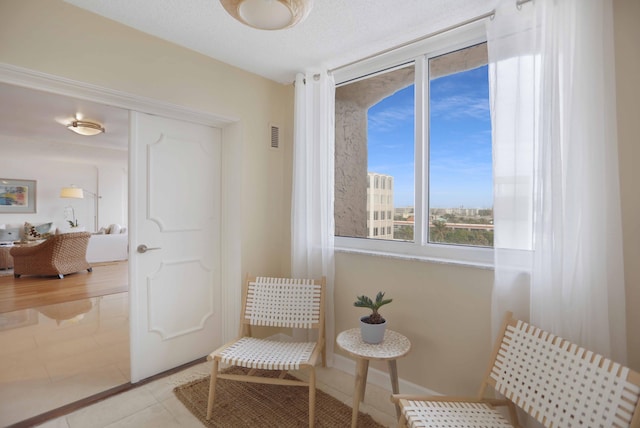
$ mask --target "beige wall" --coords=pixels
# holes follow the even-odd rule
[[[628,365],[636,371],[640,371],[640,197],[640,191],[637,186],[640,181],[640,85],[638,81],[640,74],[640,0],[614,0],[614,33],[615,41],[618,132],[623,230],[623,242],[625,270],[628,352]]]
[[[276,275],[289,266],[289,194],[284,180],[290,181],[293,89],[235,68],[72,6],[60,0],[3,0],[0,4],[0,62],[163,101],[222,116],[239,118],[242,149],[242,205],[235,210],[242,218],[242,270]],[[283,150],[275,151],[270,149],[269,125],[272,121],[281,126]]]
[[[379,291],[386,291],[385,297],[395,299],[392,303],[381,308],[380,312],[387,320],[390,328],[405,334],[412,341],[412,349],[409,355],[398,361],[398,371],[400,377],[438,392],[456,394],[476,392],[487,365],[491,347],[489,315],[493,274],[491,270],[449,265],[343,253],[337,253],[336,260],[335,301],[336,332],[358,326],[360,316],[367,315],[366,310],[352,307],[357,295],[374,295]],[[385,364],[371,364],[375,368],[386,370]]]
[[[51,74],[162,100],[221,115],[240,117],[243,149],[242,204],[236,210],[242,217],[242,270],[269,274],[287,272],[289,267],[290,239],[289,220],[292,162],[293,89],[261,78],[83,11],[58,0],[1,0],[0,5],[0,61]],[[490,298],[493,276],[490,270],[342,253],[336,255],[336,331],[354,327],[363,311],[351,305],[357,294],[372,294],[382,289],[395,301],[381,312],[389,318],[391,327],[407,334],[413,343],[413,351],[397,364],[401,377],[428,388],[445,393],[474,393],[486,366],[490,347]],[[629,302],[640,302],[640,237],[638,233],[640,214],[640,195],[637,189],[640,171],[636,164],[640,157],[639,85],[640,67],[637,44],[640,39],[640,3],[636,0],[615,0],[619,130],[628,309],[629,364],[640,371],[640,312]],[[269,150],[267,127],[270,122],[278,123],[283,129],[283,151]]]

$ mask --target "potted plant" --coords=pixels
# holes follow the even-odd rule
[[[385,292],[378,292],[374,301],[369,296],[357,296],[357,300],[354,302],[354,306],[357,307],[369,308],[372,312],[371,314],[360,318],[361,335],[364,342],[374,344],[380,343],[383,340],[387,322],[381,315],[379,312],[379,308],[384,305],[392,302],[392,299],[384,299]]]

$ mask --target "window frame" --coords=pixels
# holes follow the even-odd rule
[[[476,266],[493,267],[494,248],[432,243],[428,243],[428,230],[425,230],[425,220],[428,216],[429,162],[428,156],[429,120],[428,114],[429,92],[429,78],[417,78],[417,76],[427,76],[429,59],[477,44],[486,42],[485,21],[481,20],[467,25],[357,63],[334,72],[334,78],[337,86],[368,78],[385,70],[392,69],[411,62],[414,63],[416,79],[415,84],[415,151],[414,156],[415,168],[414,233],[414,242],[335,236],[335,247],[336,251],[354,252],[446,263],[456,263]]]

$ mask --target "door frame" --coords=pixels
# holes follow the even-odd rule
[[[220,318],[223,323],[221,327],[223,344],[236,336],[240,309],[239,305],[242,276],[241,271],[241,220],[237,213],[238,207],[242,206],[241,189],[243,165],[242,150],[242,126],[239,118],[214,114],[158,100],[44,73],[0,62],[0,82],[108,105],[120,108],[218,128],[222,129],[221,212],[221,311]],[[129,165],[129,178],[132,173],[132,165]],[[131,217],[130,202],[127,210]],[[130,288],[132,278],[129,272]]]

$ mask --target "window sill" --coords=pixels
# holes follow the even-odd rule
[[[371,243],[366,240],[355,238],[351,238],[335,237],[335,251],[341,253],[366,255],[376,257],[380,257],[422,262],[462,266],[493,270],[493,250],[485,248],[472,248],[454,249],[448,248],[449,252],[455,254],[456,250],[467,257],[442,257],[438,255],[404,251],[390,251],[380,247],[380,241]],[[365,241],[364,243],[360,242],[356,245],[348,245],[355,241]],[[406,243],[391,243],[394,244],[408,244]],[[473,254],[473,257],[469,257],[469,253]],[[414,245],[411,249],[415,249]]]

